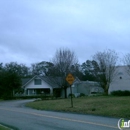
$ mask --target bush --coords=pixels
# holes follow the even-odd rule
[[[22,96],[14,96],[13,99],[38,99],[36,98],[40,99],[39,98],[42,100],[46,100],[53,99],[55,97],[53,95],[49,94],[50,95],[43,94],[41,95],[36,95],[26,96],[28,95]]]
[[[55,98],[61,97],[60,96],[61,89],[60,91],[60,89],[56,89],[56,91],[54,88],[53,95]]]
[[[41,96],[18,96],[17,99],[30,99],[37,98],[41,98]]]
[[[68,97],[72,97],[70,96],[75,97],[75,95],[73,94],[69,94]]]
[[[84,93],[80,93],[80,97],[82,97],[86,95]]]
[[[111,95],[116,96],[130,96],[130,91],[126,90],[125,91],[117,90],[119,91],[115,91],[111,92]]]
[[[91,94],[97,94],[97,92],[91,92]]]

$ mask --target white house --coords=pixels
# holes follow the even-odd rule
[[[128,73],[127,66],[117,66],[114,79],[113,80],[111,84],[110,85],[109,90],[109,94],[113,91],[118,91],[119,90],[123,91],[126,90],[130,91],[130,75]]]
[[[64,97],[64,91],[61,90],[61,87],[56,84],[53,79],[47,77],[35,76],[31,78],[28,78],[22,79],[22,87],[24,90],[24,94],[22,95],[36,95],[44,93],[47,94],[53,94],[55,90],[56,92],[58,89],[59,95]],[[128,67],[124,66],[118,66],[116,70],[115,76],[111,84],[110,83],[109,91],[109,95],[112,91],[123,90],[121,91],[128,90],[130,91],[130,76],[127,71],[126,68]],[[105,91],[100,87],[99,83],[92,81],[80,81],[77,77],[76,79],[72,86],[72,93],[76,95],[74,96],[78,96],[81,92],[82,93],[86,95],[90,95],[94,93],[102,93]],[[70,87],[68,87],[67,90],[67,98],[70,93]]]
[[[28,78],[22,79],[22,87],[24,90],[24,94],[22,95],[29,95],[27,96],[33,95],[44,94],[42,93],[49,94],[53,94],[53,92],[55,89],[59,89],[59,86],[55,83],[49,78],[47,77],[35,76],[31,78]]]

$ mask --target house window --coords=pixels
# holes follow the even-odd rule
[[[42,84],[41,79],[35,79],[34,82],[35,85],[41,85]]]

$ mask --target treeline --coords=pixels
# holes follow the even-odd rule
[[[2,62],[0,65],[0,98],[7,99],[11,97],[13,97],[13,90],[16,90],[21,89],[21,77],[17,72],[16,63],[10,63],[6,64],[3,66]]]
[[[68,49],[60,49],[58,50],[57,50],[51,62],[45,61],[44,61],[37,63],[33,63],[30,68],[24,64],[18,64],[17,62],[13,62],[7,63],[4,65],[2,62],[0,65],[0,98],[10,96],[8,97],[13,96],[13,92],[19,90],[21,90],[21,78],[26,78],[31,77],[35,75],[45,76],[52,77],[60,77],[61,79],[61,83],[57,82],[58,85],[62,87],[65,91],[65,96],[66,94],[66,90],[68,86],[68,85],[65,79],[68,73],[71,73],[76,77],[83,81],[89,80],[90,81],[96,81],[100,83],[106,94],[108,94],[108,92],[109,86],[113,79],[118,60],[118,56],[116,52],[112,50],[106,50],[102,52],[97,52],[94,56],[93,54],[92,60],[87,60],[83,63],[79,65],[78,60],[74,52]],[[130,70],[130,54],[128,54],[124,57],[123,62],[126,66],[127,64],[127,69]]]
[[[31,64],[31,67],[29,67],[23,64],[18,64],[20,63],[14,62],[6,63],[5,65],[2,63],[0,63],[0,74],[1,74],[0,76],[3,77],[3,72],[9,72],[10,74],[13,73],[17,74],[20,78],[27,78],[35,76],[33,75],[46,76],[58,76],[58,72],[56,69],[55,65],[51,62],[45,61],[41,61],[43,62],[35,63]],[[78,64],[72,65],[70,68],[70,72],[74,74],[73,75],[77,77],[81,80],[86,81],[86,80],[95,81],[96,79],[96,78],[93,73],[93,68],[92,70],[94,63],[95,65],[95,61],[93,61],[87,60],[87,61],[82,64],[83,65]],[[56,72],[57,74],[55,74]],[[60,77],[60,74],[59,75]]]

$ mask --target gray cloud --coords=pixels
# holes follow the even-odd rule
[[[129,35],[130,33],[130,16],[129,18],[130,7],[129,9],[130,1],[128,0],[123,1],[119,0],[112,1],[114,0],[105,1],[103,0],[91,0],[93,1],[85,0],[87,1],[81,0],[67,0],[63,1],[59,0],[50,0],[46,1],[40,0],[34,1],[36,0],[7,0],[5,1],[0,1],[0,50],[1,54],[0,58],[1,60],[0,62],[5,62],[16,61],[20,63],[30,64],[35,62],[39,62],[43,60],[50,61],[54,54],[57,49],[62,47],[66,47],[72,49],[76,54],[80,62],[81,63],[90,58],[94,54],[98,51],[101,51],[108,48],[113,49],[120,53],[129,53],[130,44],[129,46],[130,39]]]

